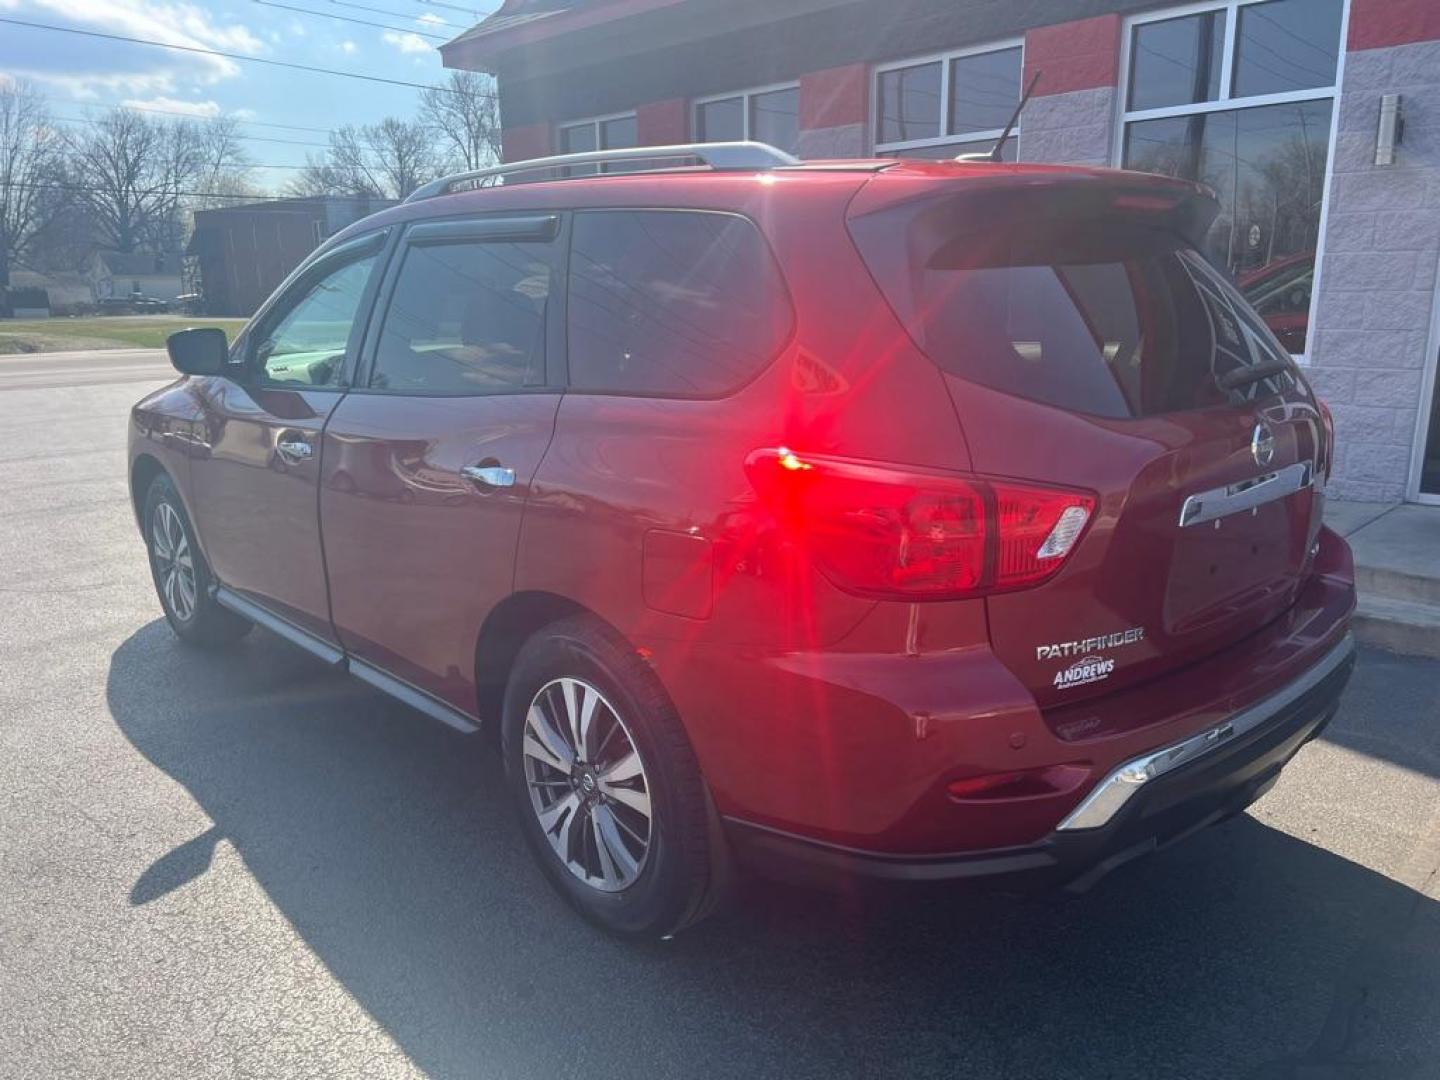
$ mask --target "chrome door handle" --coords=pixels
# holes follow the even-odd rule
[[[470,465],[462,468],[461,473],[468,479],[490,487],[509,487],[514,486],[516,479],[513,469],[501,466],[492,466]]]
[[[309,459],[313,454],[313,446],[308,442],[294,438],[277,441],[277,452],[281,458],[293,464]]]

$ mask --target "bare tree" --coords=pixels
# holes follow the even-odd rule
[[[199,193],[190,204],[196,208],[208,208],[233,204],[235,196],[252,196],[260,194],[253,182],[250,161],[240,142],[239,123],[232,117],[218,117],[199,124],[198,132],[201,170],[196,182]]]
[[[434,148],[430,133],[422,122],[387,117],[378,124],[358,128],[348,125],[331,132],[329,149],[323,159],[310,158],[298,178],[287,187],[290,193],[300,195],[366,195],[374,197],[403,198],[442,171],[442,163]]]
[[[501,131],[498,99],[492,79],[475,72],[453,70],[444,84],[424,90],[421,94],[421,120],[443,146],[448,165],[460,170],[478,169],[498,163],[502,158]]]
[[[80,187],[80,196],[94,218],[102,245],[125,254],[133,251],[142,243],[148,222],[164,195],[156,178],[156,163],[161,155],[159,143],[163,134],[159,125],[136,112],[116,108],[82,130],[67,135],[73,168]]]
[[[37,235],[62,214],[67,194],[61,181],[61,139],[56,129],[51,125],[44,99],[32,84],[16,79],[0,79],[0,290],[9,286],[11,266],[26,257]]]

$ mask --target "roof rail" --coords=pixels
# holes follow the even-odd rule
[[[497,178],[525,172],[632,161],[650,161],[660,159],[697,159],[715,171],[741,171],[762,170],[802,164],[799,159],[768,144],[752,141],[736,141],[625,148],[542,157],[449,175],[420,186],[404,200],[408,203],[447,194],[458,184]]]

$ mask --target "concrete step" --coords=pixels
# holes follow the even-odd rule
[[[1440,604],[1369,594],[1361,591],[1352,626],[1358,640],[1401,654],[1430,657],[1440,659]]]
[[[1357,589],[1362,596],[1367,596],[1428,604],[1440,605],[1440,565],[1437,565],[1437,573],[1429,575],[1413,573],[1390,567],[1361,564],[1357,562],[1355,568]],[[1437,564],[1440,564],[1440,552],[1437,552]]]

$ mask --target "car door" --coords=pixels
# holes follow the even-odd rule
[[[475,648],[484,618],[512,589],[515,547],[530,483],[551,440],[561,390],[546,365],[559,326],[561,221],[555,214],[418,223],[407,228],[387,274],[366,350],[363,378],[338,405],[324,433],[321,515],[334,623],[355,673],[394,692],[417,691],[446,707],[430,712],[455,722],[454,712],[476,715]]]
[[[334,644],[320,540],[318,513],[321,431],[344,392],[378,282],[377,271],[386,237],[378,232],[329,251],[295,274],[260,313],[235,346],[233,376],[206,379],[199,390],[203,447],[191,466],[204,551],[218,580],[227,590],[317,637]]]

